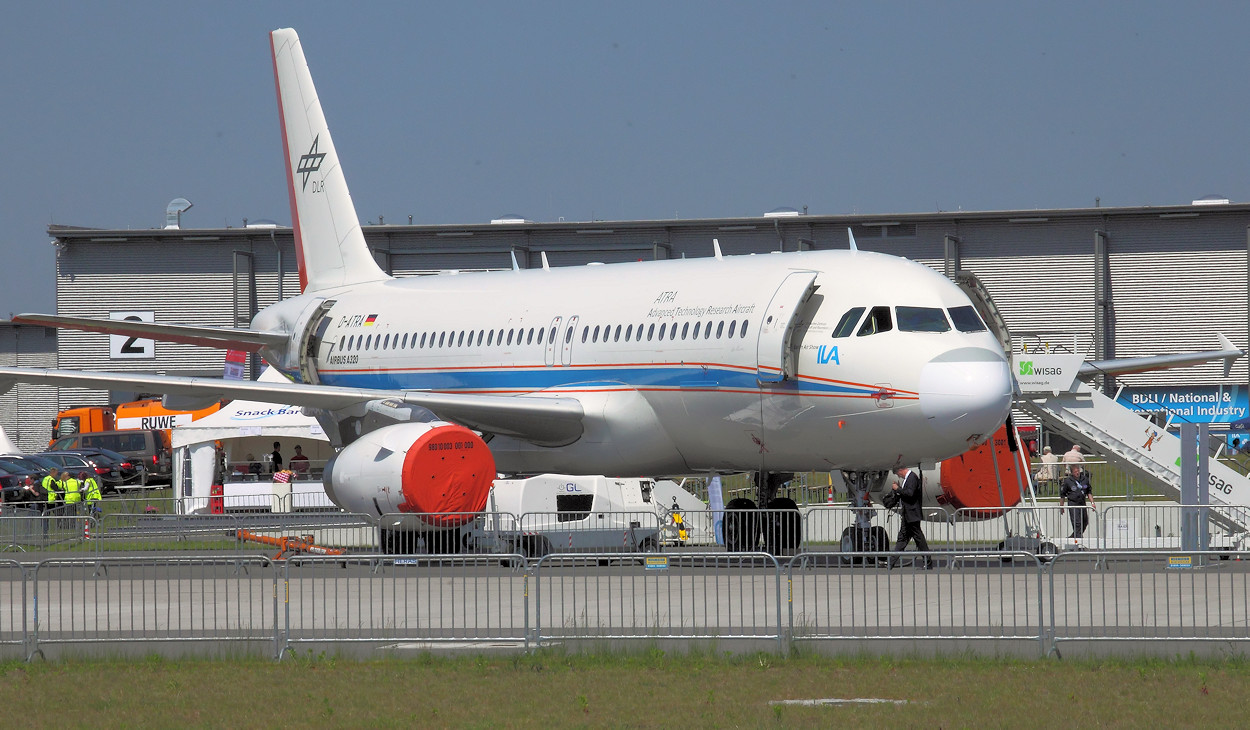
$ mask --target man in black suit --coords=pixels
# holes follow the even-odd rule
[[[919,472],[907,467],[901,467],[895,470],[898,480],[892,486],[900,498],[902,521],[895,548],[896,553],[904,551],[910,541],[915,540],[917,550],[925,553],[929,552],[929,546],[921,528],[923,516],[921,506],[923,494]],[[934,568],[932,557],[925,555],[925,569]],[[897,559],[892,559],[888,566],[892,568],[897,564]]]
[[[1097,509],[1092,496],[1092,488],[1089,482],[1088,473],[1083,471],[1079,464],[1071,464],[1070,473],[1061,484],[1059,495],[1059,506],[1062,510],[1066,503],[1070,505],[1069,516],[1073,526],[1072,538],[1083,538],[1083,534],[1088,524],[1087,506]]]

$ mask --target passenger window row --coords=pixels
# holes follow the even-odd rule
[[[442,348],[543,345],[556,342],[557,327],[543,328],[519,328],[492,330],[476,330],[341,336],[337,349],[341,352],[368,350],[390,350]],[[644,337],[648,341],[699,339],[722,338],[746,338],[749,322],[744,320],[694,322],[692,328],[690,323],[660,323],[657,330],[657,324],[583,326],[582,343],[642,341]],[[564,339],[566,344],[572,342],[574,331],[569,328]]]
[[[937,333],[951,331],[951,322],[958,331],[966,333],[986,331],[987,327],[973,307],[968,305],[947,310],[933,307],[900,306],[893,308],[886,306],[874,306],[865,317],[866,307],[853,307],[841,317],[832,334],[833,338],[849,337],[852,333],[861,337],[889,331],[897,324],[899,331]]]
[[[716,339],[745,338],[748,330],[748,321],[744,319],[740,323],[736,320],[696,322],[675,323],[665,323],[655,324],[633,326],[611,325],[602,326],[596,325],[592,328],[588,325],[583,328],[581,340],[584,343],[642,341],[645,332],[645,341],[682,340],[711,339],[714,335]]]
[[[555,342],[556,328],[515,328],[504,330],[449,331],[376,335],[355,335],[342,337],[338,347],[340,351],[418,349],[483,346],[542,345],[544,341]]]

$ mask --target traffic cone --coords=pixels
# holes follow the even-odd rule
[[[90,519],[84,520],[83,533],[83,537],[85,541],[91,541],[90,528]]]
[[[828,490],[827,503],[832,504],[834,501],[834,492],[831,485]]]

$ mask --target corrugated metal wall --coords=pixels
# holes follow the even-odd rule
[[[50,433],[50,422],[58,411],[57,389],[51,386],[19,383],[0,394],[0,424],[8,436],[26,453],[46,448]],[[51,329],[17,325],[0,326],[0,362],[3,366],[49,368],[56,366],[57,331]]]

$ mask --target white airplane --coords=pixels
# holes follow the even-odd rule
[[[0,368],[0,380],[148,391],[205,399],[240,398],[301,406],[319,419],[339,452],[325,470],[326,491],[342,509],[373,514],[480,511],[496,472],[661,475],[751,470],[763,473],[841,470],[882,475],[895,465],[934,462],[962,453],[996,433],[1008,414],[1014,386],[1004,350],[959,286],[924,265],[884,254],[847,250],[726,257],[674,260],[393,279],[378,268],[366,244],[297,34],[281,28],[271,38],[302,293],[260,311],[247,330],[25,314],[12,321],[259,352],[293,382],[269,383],[125,373]],[[429,529],[431,522],[412,516],[405,529]]]

